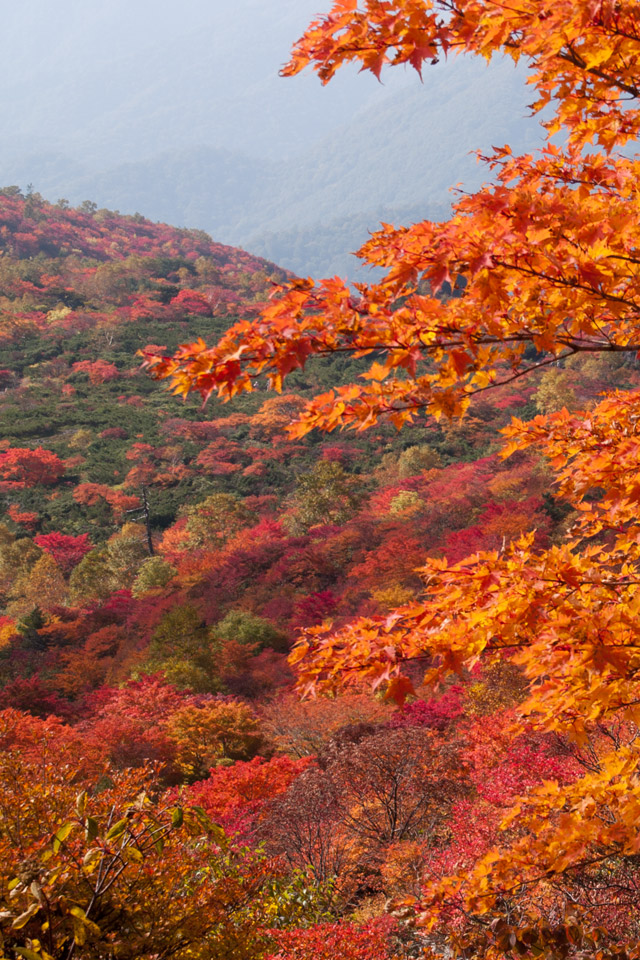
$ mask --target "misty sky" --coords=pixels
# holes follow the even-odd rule
[[[324,90],[311,74],[286,81],[277,72],[287,58],[291,45],[321,5],[323,0],[179,0],[22,0],[4,5],[0,45],[0,76],[3,88],[0,109],[3,150],[23,151],[51,144],[72,146],[82,156],[102,155],[103,160],[135,159],[191,142],[224,145],[258,155],[279,156],[304,149],[310,139],[316,139],[398,85],[417,82],[415,77],[396,71],[382,88],[371,76],[357,75],[355,70]]]

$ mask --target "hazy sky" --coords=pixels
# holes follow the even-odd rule
[[[278,75],[292,44],[322,4],[322,0],[118,0],[5,0],[0,38],[0,127],[3,149],[14,153],[44,147],[73,147],[77,155],[115,159],[135,159],[191,142],[224,145],[257,155],[280,156],[303,150],[311,138],[317,138],[400,84],[417,83],[416,78],[396,70],[383,87],[372,77],[350,72],[325,89],[311,74],[284,81]]]

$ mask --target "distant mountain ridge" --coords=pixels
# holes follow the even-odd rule
[[[355,264],[349,255],[377,225],[379,210],[397,223],[409,208],[418,216],[446,216],[451,187],[462,181],[471,189],[487,176],[471,152],[508,142],[518,149],[532,149],[540,139],[539,128],[528,116],[524,73],[507,60],[490,64],[459,60],[427,70],[423,86],[412,72],[387,71],[383,85],[347,70],[324,90],[311,73],[285,81],[277,73],[293,42],[321,4],[316,0],[279,0],[276,12],[259,0],[239,0],[233,8],[187,0],[178,8],[174,0],[141,0],[133,6],[117,0],[103,8],[62,0],[54,12],[43,0],[33,0],[9,12],[0,44],[0,73],[6,94],[0,103],[0,183],[33,187],[53,202],[63,196],[74,204],[87,200],[128,215],[140,210],[153,219],[206,230],[224,242],[260,252],[271,250],[282,265],[302,273],[352,273]],[[315,235],[313,247],[296,239],[304,232]],[[355,227],[344,229],[350,217]]]

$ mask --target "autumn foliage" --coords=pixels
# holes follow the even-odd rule
[[[160,952],[176,957],[251,957],[261,948],[260,918],[264,927],[268,914],[264,864],[230,852],[223,833],[197,808],[181,807],[145,790],[153,783],[153,769],[137,772],[112,770],[82,739],[56,721],[39,721],[11,710],[0,713],[0,736],[2,743],[0,806],[2,817],[0,883],[0,932],[4,952],[15,956],[49,958],[75,955],[94,959],[113,952],[126,957],[155,957]],[[198,871],[201,879],[194,888],[190,881]]]
[[[56,484],[64,473],[65,466],[58,456],[42,447],[33,450],[26,448],[12,448],[0,452],[0,488],[9,491],[37,485],[50,486]]]
[[[492,148],[483,189],[459,196],[447,222],[381,227],[360,251],[379,279],[352,289],[340,280],[292,280],[272,266],[204,235],[84,206],[75,210],[11,188],[0,191],[0,385],[3,391],[0,479],[6,510],[0,532],[0,952],[12,960],[123,957],[270,960],[433,958],[620,960],[638,957],[638,636],[640,539],[638,322],[639,162],[632,149],[640,127],[640,14],[633,0],[521,0],[510,8],[485,0],[339,0],[297,41],[285,76],[311,66],[325,83],[348,62],[381,76],[388,65],[410,65],[427,81],[429,63],[456,53],[523,61],[548,138],[537,154],[515,157],[508,146]],[[145,363],[187,401],[180,409],[135,367],[134,350],[148,339]],[[206,412],[188,399],[193,391],[212,401]],[[215,404],[235,398],[230,415]]]
[[[302,279],[281,289],[257,323],[233,327],[212,347],[201,341],[148,361],[159,376],[171,378],[177,393],[227,398],[253,390],[256,377],[265,373],[275,390],[312,356],[346,352],[373,360],[356,383],[335,387],[312,400],[298,417],[290,436],[301,439],[311,428],[375,428],[384,417],[399,427],[414,423],[423,410],[437,418],[462,418],[478,395],[550,367],[598,354],[634,357],[638,351],[638,157],[631,151],[640,126],[640,14],[633,0],[523,2],[509,8],[483,0],[339,1],[302,36],[283,72],[288,76],[312,65],[324,83],[349,61],[379,76],[385,64],[409,64],[421,73],[427,63],[459,51],[488,58],[501,52],[525,63],[548,137],[538,154],[516,157],[506,145],[484,158],[494,180],[456,202],[450,221],[399,228],[383,224],[360,251],[366,262],[384,270],[383,280],[351,290],[337,277],[317,283]],[[504,457],[525,451],[545,457],[554,475],[554,491],[568,506],[569,520],[552,543],[515,526],[490,550],[483,541],[484,526],[498,517],[495,508],[486,513],[474,536],[421,566],[424,594],[381,617],[366,617],[336,629],[329,624],[310,629],[292,653],[302,692],[330,692],[364,682],[398,700],[411,694],[416,674],[404,666],[425,661],[427,684],[442,683],[451,674],[508,662],[525,681],[518,710],[505,718],[513,737],[553,737],[579,766],[567,779],[557,771],[540,783],[524,782],[471,858],[450,858],[414,899],[418,922],[429,936],[463,956],[637,957],[637,892],[633,878],[637,853],[637,637],[638,585],[637,392],[610,391],[587,410],[577,410],[574,392],[547,376],[534,420],[514,419],[505,430]],[[420,510],[418,499],[402,503]]]

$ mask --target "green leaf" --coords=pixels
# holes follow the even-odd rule
[[[206,830],[212,837],[215,842],[222,847],[226,846],[227,838],[223,829],[208,816],[202,807],[195,805],[188,808],[188,812],[193,815],[196,819]]]
[[[63,842],[70,834],[77,825],[75,821],[70,821],[59,828],[56,832],[53,839],[52,846],[54,852],[58,852]]]
[[[144,858],[140,850],[133,846],[129,846],[121,851],[121,855],[126,861],[136,863],[142,862]]]
[[[127,818],[123,818],[114,825],[108,832],[106,836],[106,840],[111,840],[116,839],[124,834],[128,827],[129,822]]]
[[[183,811],[181,807],[177,807],[171,810],[171,817],[172,827],[177,828],[181,827],[183,823],[184,817]]]
[[[207,814],[204,809],[200,806],[195,805],[195,806],[190,807],[190,811],[195,817],[201,825],[209,831],[216,830],[216,825]]]
[[[86,834],[87,840],[91,841],[97,836],[98,832],[98,824],[96,820],[92,817],[87,817],[85,823]]]

